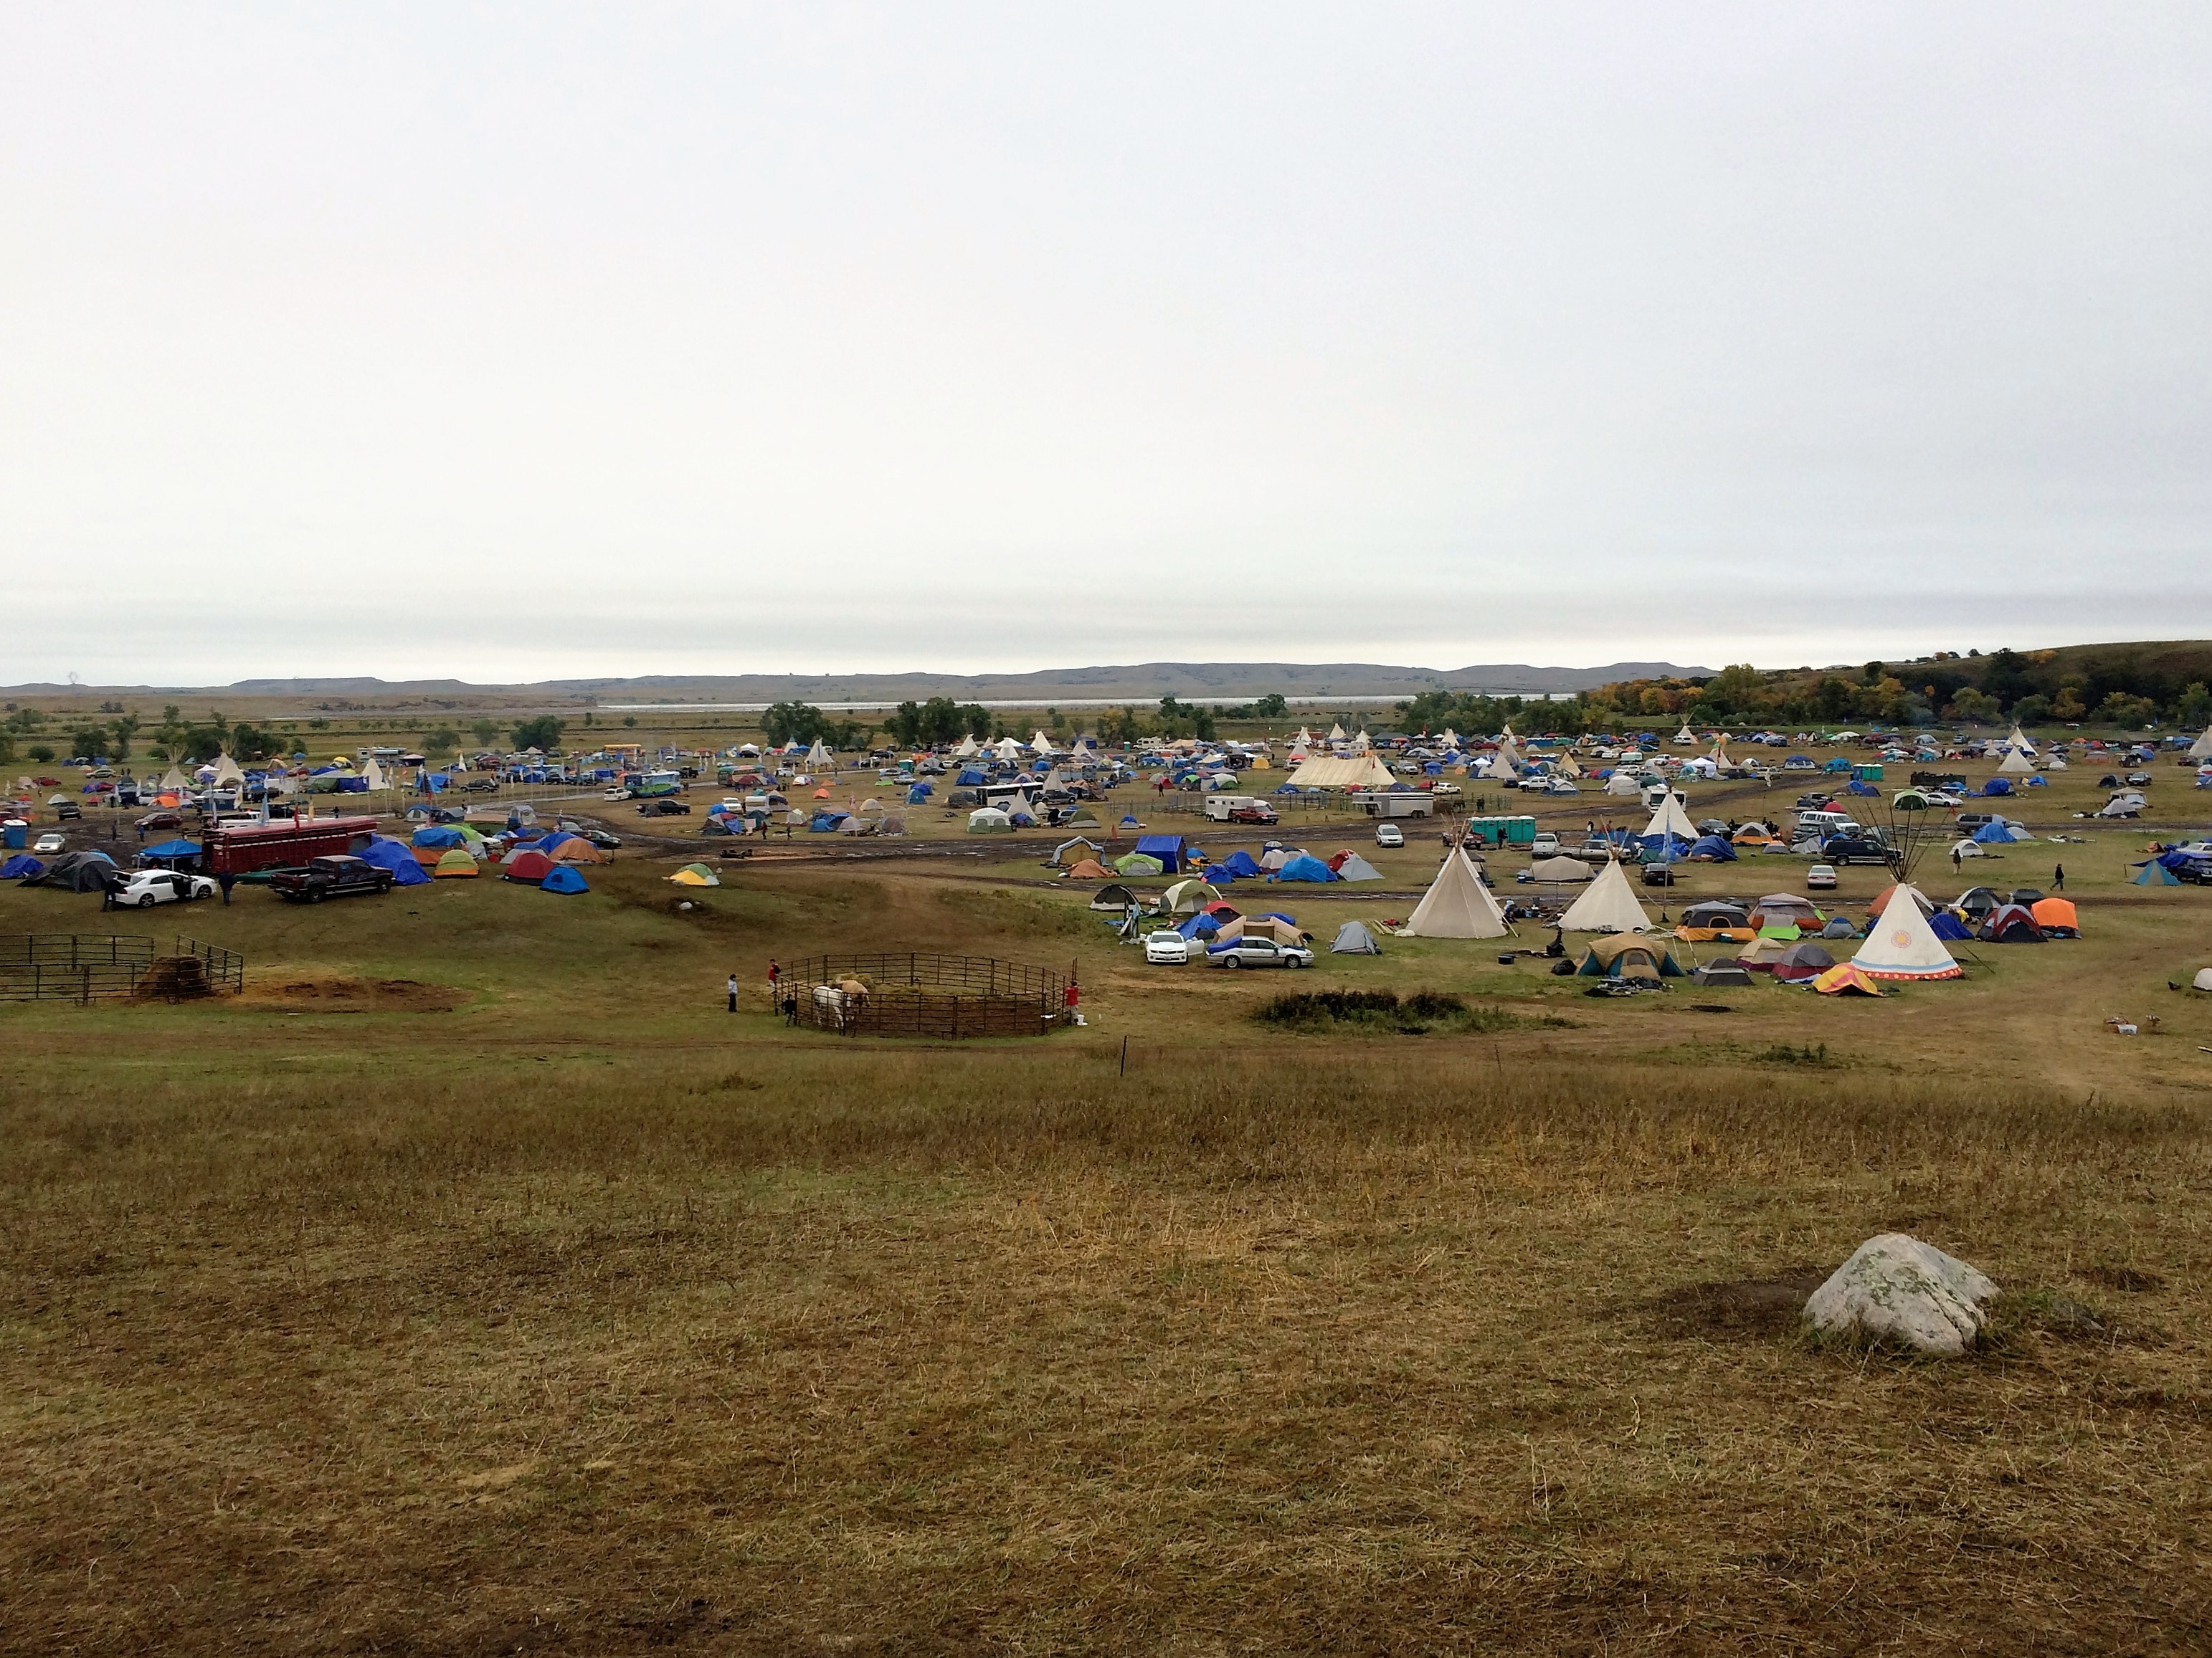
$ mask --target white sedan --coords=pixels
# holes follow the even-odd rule
[[[191,901],[215,897],[220,893],[219,883],[209,877],[162,870],[146,870],[131,872],[122,885],[112,893],[112,902],[123,907],[149,907],[163,902]]]
[[[33,853],[41,855],[49,855],[61,853],[66,849],[66,837],[59,832],[49,832],[40,836],[32,847]]]
[[[1145,958],[1147,963],[1170,964],[1185,964],[1191,959],[1191,941],[1174,931],[1164,929],[1145,935]]]

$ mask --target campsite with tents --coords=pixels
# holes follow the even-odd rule
[[[2212,918],[2203,803],[2186,750],[1948,741],[1929,760],[1900,732],[1767,746],[1673,723],[1604,745],[1590,734],[1401,732],[1380,708],[1197,741],[778,754],[759,730],[641,733],[636,763],[526,756],[480,796],[381,776],[355,852],[392,885],[336,903],[289,903],[250,876],[221,900],[118,909],[105,896],[144,853],[195,870],[224,835],[214,811],[140,839],[82,767],[33,786],[0,933],[209,945],[245,961],[239,993],[0,1002],[9,1100],[9,1430],[24,1607],[88,1650],[102,1643],[56,1563],[117,1558],[109,1612],[141,1647],[358,1592],[363,1574],[474,1584],[436,1615],[459,1646],[505,1639],[557,1601],[558,1649],[620,1646],[634,1572],[676,1607],[673,1639],[763,1648],[833,1625],[882,1649],[919,1649],[955,1627],[981,1644],[1087,1644],[1452,1645],[1474,1587],[1495,1649],[1589,1648],[1616,1633],[1622,1595],[1718,1650],[1789,1622],[1844,1648],[1844,1584],[1950,1649],[2057,1648],[2088,1621],[2204,1605],[2194,1536],[2211,1301],[2200,1242],[2212,1215]],[[1807,1333],[1806,1298],[1866,1238],[1930,1236],[2003,1285],[1973,1352],[1953,1364]],[[1051,975],[1036,1035],[885,1035],[852,1010],[981,1005],[1008,967]],[[1815,887],[1795,803],[1814,787],[1885,849]],[[144,1588],[216,1550],[231,1564],[185,1603]],[[1968,1552],[1983,1583],[1970,1605],[1931,1586],[1923,1562]],[[1214,969],[1244,941],[1310,952],[1310,968]],[[674,794],[606,795],[663,766]],[[1206,811],[1222,793],[1269,804],[1234,821]],[[412,1613],[380,1602],[359,1627],[398,1630]]]

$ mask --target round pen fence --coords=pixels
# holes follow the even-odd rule
[[[787,971],[785,991],[799,1023],[843,1035],[951,1038],[1041,1035],[1063,1018],[1069,975],[1052,969],[994,958],[908,953],[824,956],[796,963]]]
[[[179,936],[170,954],[157,956],[153,938],[131,935],[0,934],[0,1002],[51,1000],[85,1002],[137,997],[179,1000],[219,993],[236,993],[243,989],[243,958],[233,951]]]

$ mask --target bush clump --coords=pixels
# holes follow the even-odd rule
[[[1401,997],[1389,990],[1332,990],[1277,994],[1255,1010],[1253,1017],[1264,1023],[1287,1029],[1321,1030],[1348,1028],[1418,1035],[1437,1028],[1468,1031],[1501,1030],[1531,1023],[1495,1006],[1471,1006],[1458,994],[1423,990]]]

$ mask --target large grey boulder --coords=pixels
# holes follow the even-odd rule
[[[1886,1339],[1933,1357],[1958,1357],[1972,1345],[1986,1322],[1981,1304],[1998,1297],[1997,1286],[1975,1268],[1906,1234],[1886,1234],[1868,1240],[1808,1298],[1804,1313],[1815,1329],[1824,1333]]]

